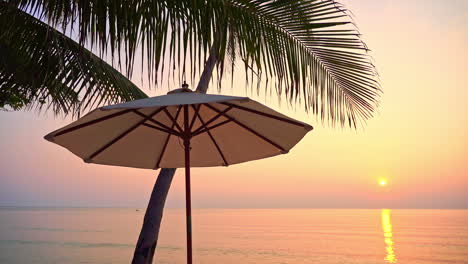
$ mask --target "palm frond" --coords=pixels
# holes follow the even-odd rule
[[[0,107],[17,109],[26,108],[52,108],[56,114],[77,114],[81,110],[88,109],[100,104],[120,102],[147,97],[144,93],[124,76],[101,59],[68,37],[28,14],[7,3],[0,1],[0,27],[4,29],[0,33]]]
[[[277,90],[279,94],[284,92],[291,102],[301,99],[305,106],[324,120],[336,121],[342,125],[356,126],[358,122],[370,118],[377,104],[380,93],[380,87],[376,77],[377,73],[367,53],[367,47],[362,41],[355,27],[347,20],[351,19],[342,5],[332,0],[315,1],[250,1],[246,4],[232,3],[231,10],[233,15],[228,23],[232,28],[229,33],[236,34],[231,41],[236,42],[242,56],[254,67],[270,76],[276,78]]]
[[[193,77],[200,72],[210,47],[214,46],[218,59],[218,74],[223,75],[225,63],[243,61],[247,73],[254,69],[259,79],[263,75],[273,83],[279,96],[285,95],[291,103],[301,101],[305,109],[334,124],[353,127],[371,117],[377,105],[381,92],[376,70],[358,31],[345,8],[335,0],[153,0],[104,1],[100,0],[18,0],[13,2],[24,10],[47,20],[51,25],[66,30],[76,29],[82,44],[89,43],[105,55],[108,51],[120,64],[125,65],[127,75],[131,74],[136,52],[140,47],[148,66],[148,77],[156,82],[165,71],[178,69],[181,75],[189,71]]]

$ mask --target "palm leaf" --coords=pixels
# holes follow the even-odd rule
[[[140,47],[148,68],[148,77],[157,83],[159,76],[164,76],[165,71],[179,69],[179,78],[189,71],[191,77],[198,75],[209,50],[213,46],[218,58],[217,71],[222,78],[225,64],[243,61],[247,73],[255,70],[255,79],[265,77],[275,88],[279,96],[286,96],[290,102],[301,101],[305,109],[334,124],[354,126],[371,117],[378,103],[380,92],[376,69],[367,53],[367,49],[345,8],[334,0],[173,0],[169,1],[159,0],[104,1],[100,0],[19,0],[13,2],[24,10],[47,20],[50,24],[63,30],[76,29],[82,44],[88,43],[104,54],[110,52],[112,58],[125,67],[128,77],[132,73],[135,54]]]
[[[116,70],[101,59],[72,40],[39,20],[9,4],[0,1],[0,27],[8,30],[1,30],[0,35],[0,107],[17,109],[51,107],[55,113],[70,114],[77,114],[81,110],[90,108],[100,104],[120,102],[147,97],[142,91]]]

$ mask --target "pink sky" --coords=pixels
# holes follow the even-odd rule
[[[193,169],[192,175],[193,207],[413,207],[468,208],[468,121],[466,105],[468,77],[466,73],[468,57],[468,2],[463,0],[451,1],[405,1],[345,0],[345,5],[352,10],[363,37],[370,48],[380,73],[384,94],[378,112],[365,128],[357,131],[327,128],[311,116],[277,105],[275,97],[265,101],[263,96],[253,98],[291,116],[311,124],[315,127],[288,155],[222,168]],[[89,206],[145,207],[157,174],[153,171],[86,164],[64,149],[45,141],[42,137],[49,132],[69,123],[70,119],[55,119],[51,113],[13,112],[0,112],[0,118],[3,128],[0,132],[0,205]],[[183,171],[178,170],[169,194],[168,207],[184,206]],[[245,95],[243,82],[238,82],[233,90],[225,89],[226,94]],[[387,178],[389,183],[385,188],[377,186],[380,177]],[[153,95],[164,94],[167,89],[147,91]],[[139,84],[140,76],[135,76],[135,82]]]

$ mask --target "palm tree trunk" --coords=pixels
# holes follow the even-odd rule
[[[134,253],[132,264],[151,264],[153,259],[154,254],[157,243],[166,198],[176,169],[173,168],[169,169],[161,169],[153,189],[145,215],[143,224],[137,244]],[[215,54],[215,50],[212,46],[209,56],[197,87],[196,91],[202,93],[206,93],[212,76],[213,70],[217,62],[217,58]]]

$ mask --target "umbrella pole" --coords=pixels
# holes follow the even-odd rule
[[[187,262],[188,264],[192,264],[192,239],[191,216],[191,203],[190,170],[190,141],[186,141],[189,143],[187,144],[186,145],[184,141],[185,149],[185,170],[186,204],[186,218],[187,238]]]
[[[192,238],[191,215],[191,198],[190,175],[190,134],[188,120],[188,108],[185,104],[184,109],[184,126],[186,135],[184,139],[185,159],[185,170],[186,204],[186,218],[187,240],[187,263],[192,264]]]

